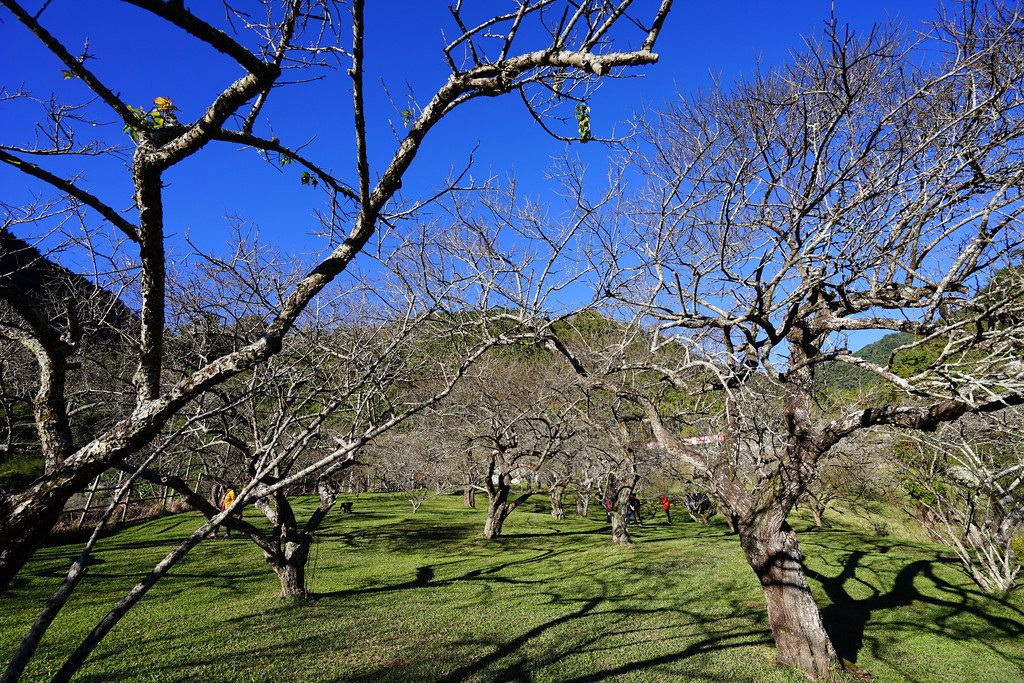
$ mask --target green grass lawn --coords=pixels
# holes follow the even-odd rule
[[[508,518],[505,538],[489,544],[480,537],[484,510],[463,510],[460,495],[429,500],[415,516],[401,496],[361,495],[352,515],[334,514],[318,539],[310,569],[310,587],[318,597],[302,604],[277,600],[278,581],[248,540],[210,540],[201,544],[110,633],[78,676],[81,681],[401,681],[408,680],[549,681],[805,681],[801,674],[772,668],[773,648],[759,587],[734,538],[718,523],[706,528],[680,518],[672,528],[655,522],[637,529],[632,550],[611,547],[600,510],[592,510],[593,520],[554,521],[537,500]],[[1007,599],[985,596],[965,577],[951,553],[938,546],[838,529],[800,532],[813,589],[840,654],[882,681],[1024,681],[1024,589]],[[43,642],[26,679],[48,681],[66,654],[137,578],[198,523],[195,515],[185,513],[141,524],[99,541],[96,563]],[[79,546],[43,548],[0,602],[0,656],[6,662]]]

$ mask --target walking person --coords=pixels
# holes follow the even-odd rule
[[[659,500],[665,513],[668,525],[672,525],[670,509],[671,505],[667,495],[662,494],[659,499]]]

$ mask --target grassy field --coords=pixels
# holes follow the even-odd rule
[[[318,538],[309,574],[315,599],[299,604],[276,599],[277,581],[248,540],[210,540],[201,544],[114,629],[78,677],[83,681],[402,681],[406,680],[549,681],[805,681],[802,675],[772,668],[773,649],[761,592],[737,545],[721,524],[704,527],[679,518],[670,528],[659,517],[636,531],[635,549],[612,548],[602,519],[554,521],[538,501],[508,518],[504,539],[492,544],[480,538],[484,511],[462,509],[460,497],[448,496],[427,502],[415,516],[401,496],[364,495],[357,498],[353,515],[334,514]],[[950,552],[934,545],[871,535],[846,518],[848,529],[800,530],[813,589],[840,654],[882,681],[973,681],[999,683],[1024,680],[1024,589],[1007,599],[985,596],[963,575]],[[198,521],[192,514],[155,519],[101,540],[91,572],[47,636],[26,678],[42,681],[120,595]],[[77,546],[59,546],[43,549],[0,601],[0,657],[7,661],[39,607],[58,582]]]

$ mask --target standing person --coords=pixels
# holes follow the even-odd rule
[[[229,486],[226,491],[220,504],[219,508],[222,512],[228,509],[237,497],[233,487]],[[218,523],[212,530],[208,537],[211,538],[217,538],[220,525]],[[231,538],[231,527],[225,523],[226,535],[227,540]],[[240,519],[242,516],[240,512],[236,512],[234,516]]]
[[[606,496],[603,500],[603,505],[606,511],[606,518],[608,523],[612,522],[611,516],[613,504],[612,503],[611,498]]]
[[[632,517],[638,525],[643,526],[643,521],[640,512],[640,502],[635,494],[631,494],[628,501],[627,508],[627,517]]]
[[[227,510],[234,502],[236,498],[236,494],[234,488],[229,486],[222,502],[221,507],[221,511]],[[231,538],[231,526],[225,523],[226,535],[227,540]],[[241,517],[241,512],[234,512],[233,516],[240,519]]]
[[[672,525],[670,510],[670,501],[666,495],[661,495],[659,500],[665,513],[668,525]]]

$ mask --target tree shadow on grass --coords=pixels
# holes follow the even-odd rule
[[[762,628],[755,631],[730,632],[711,635],[701,640],[692,643],[680,651],[625,664],[593,673],[565,680],[563,683],[595,683],[617,676],[624,676],[655,667],[677,663],[696,655],[740,647],[772,644],[773,640]]]
[[[599,605],[607,605],[606,595],[581,601],[578,608],[534,627],[511,640],[498,646],[487,655],[452,671],[441,680],[451,683],[481,676],[500,681],[533,681],[538,671],[563,659],[585,651],[591,653],[611,651],[630,644],[606,645],[607,639],[614,636],[631,635],[641,640],[661,640],[657,637],[667,626],[629,627],[625,631],[603,629],[583,641],[567,644],[558,651],[543,657],[528,659],[519,653],[530,641],[540,638],[549,630],[586,618],[615,616],[615,623],[627,625],[638,620],[649,620],[670,610],[661,608],[651,609],[626,609],[598,610]],[[682,612],[688,616],[691,622],[705,633],[705,637],[690,643],[680,650],[629,662],[563,680],[574,683],[594,683],[618,676],[625,677],[657,667],[677,663],[696,655],[739,647],[770,644],[772,640],[765,629],[737,631],[729,625],[722,625],[715,631],[715,622],[721,624],[720,619],[695,611],[674,609],[674,613]],[[487,669],[507,659],[514,659],[499,671]],[[740,611],[734,610],[733,616],[740,616]]]
[[[544,538],[550,536],[564,537],[571,536],[577,536],[608,535],[610,540],[611,536],[609,528],[602,527],[586,530],[564,531],[553,527],[546,527],[551,531],[546,533],[504,533],[496,540],[507,539],[523,539]]]
[[[420,523],[415,523],[402,526],[379,526],[351,529],[341,532],[331,530],[319,533],[318,538],[321,543],[336,543],[349,548],[384,545],[387,549],[398,552],[410,552],[431,549],[466,540],[475,535],[475,530],[464,526]]]
[[[847,554],[838,575],[830,577],[806,567],[807,576],[819,582],[832,603],[821,610],[823,620],[839,657],[854,664],[864,646],[865,628],[873,613],[909,606],[916,602],[934,606],[943,609],[943,616],[926,623],[906,623],[908,629],[927,629],[945,636],[960,639],[976,639],[980,634],[975,630],[967,630],[955,624],[954,617],[966,613],[987,625],[990,629],[1006,636],[1024,637],[1024,613],[1006,601],[994,596],[983,596],[975,591],[949,583],[937,575],[934,570],[936,565],[957,563],[955,560],[937,555],[931,560],[921,559],[909,563],[898,572],[890,590],[884,591],[856,575],[859,566],[869,550],[853,550]],[[973,602],[982,597],[987,600],[993,600],[1022,618],[1012,619],[993,614]],[[916,579],[927,579],[943,596],[921,593],[914,585]],[[847,587],[851,583],[858,584],[872,592],[869,597],[859,599],[852,596]],[[881,552],[888,552],[889,547],[883,547]]]
[[[324,598],[346,598],[361,595],[427,588],[442,588],[456,583],[468,581],[481,581],[517,585],[528,585],[545,583],[541,580],[525,580],[505,577],[498,575],[507,569],[516,566],[535,563],[549,560],[563,551],[546,550],[530,558],[514,560],[495,565],[477,568],[455,577],[444,579],[435,579],[435,567],[440,565],[423,565],[417,568],[415,578],[405,582],[315,594],[310,597],[317,600]],[[457,562],[443,563],[444,564],[453,564]]]
[[[446,682],[455,683],[465,680],[474,674],[481,671],[491,664],[515,653],[529,641],[541,635],[548,630],[575,619],[583,617],[590,613],[602,602],[602,598],[592,598],[584,601],[580,607],[574,611],[555,618],[533,628],[497,648],[489,654],[451,672],[441,680]],[[513,670],[517,668],[522,669],[522,663],[518,662],[499,680],[527,680],[531,679],[526,671],[520,671],[517,676]]]

